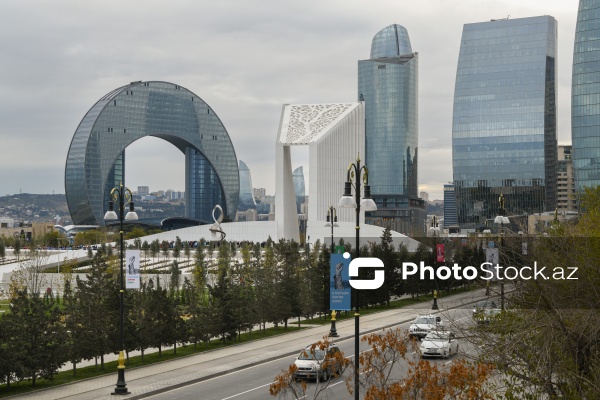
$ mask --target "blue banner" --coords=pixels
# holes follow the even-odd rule
[[[333,253],[330,258],[330,310],[351,310],[351,287],[349,283],[349,265],[351,261],[350,253],[338,254]],[[347,258],[344,257],[346,254]]]

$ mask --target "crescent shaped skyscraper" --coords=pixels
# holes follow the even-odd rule
[[[74,225],[104,225],[103,217],[108,207],[110,191],[121,183],[125,184],[125,149],[135,141],[148,136],[160,138],[178,148],[185,156],[185,190],[186,204],[185,217],[210,222],[214,205],[219,204],[230,218],[234,218],[239,198],[239,175],[236,154],[229,136],[223,124],[212,108],[197,95],[177,84],[157,81],[146,82],[138,81],[113,90],[97,101],[85,115],[77,128],[70,145],[65,168],[65,189],[68,206]]]

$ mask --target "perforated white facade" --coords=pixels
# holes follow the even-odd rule
[[[364,102],[348,103],[283,105],[279,132],[276,143],[276,216],[278,237],[299,240],[299,233],[292,174],[290,145],[309,145],[309,203],[307,236],[311,236],[311,232],[325,223],[328,208],[337,204],[342,195],[349,165],[365,152],[364,130],[365,125]],[[337,209],[338,221],[355,222],[356,215],[354,209]],[[364,223],[364,213],[360,213],[361,223]]]

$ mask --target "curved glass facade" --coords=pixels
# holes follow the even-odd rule
[[[301,166],[295,169],[292,174],[294,188],[296,199],[296,204],[297,212],[301,214],[301,206],[305,201],[305,183],[303,171],[303,167]]]
[[[365,129],[365,163],[369,171],[369,181],[372,196],[379,209],[367,216],[367,222],[380,225],[386,224],[396,230],[410,234],[418,234],[423,229],[425,216],[424,204],[418,197],[417,161],[418,143],[418,54],[412,52],[408,33],[404,27],[394,24],[381,29],[372,39],[371,59],[358,61],[358,93],[359,101],[364,101],[366,118]]]
[[[600,1],[594,0],[580,0],[577,20],[573,60],[572,79],[572,157],[575,176],[576,190],[581,191],[585,187],[594,187],[600,184]]]
[[[125,182],[125,148],[138,139],[148,136],[161,138],[180,149],[185,155],[186,203],[186,217],[212,222],[212,210],[215,204],[220,204],[228,216],[234,217],[239,197],[239,177],[236,154],[226,129],[214,111],[197,95],[178,85],[166,82],[145,82],[139,81],[116,89],[101,98],[86,114],[79,125],[72,140],[67,157],[65,172],[65,189],[69,210],[74,224],[104,225],[103,217],[108,206],[109,194],[113,187]]]
[[[456,78],[453,115],[453,172],[458,218],[461,228],[477,228],[499,213],[498,197],[504,195],[509,213],[531,213],[554,209],[556,200],[556,166],[557,162],[555,71],[557,26],[554,17],[543,16],[528,18],[498,20],[464,25]]]
[[[402,25],[394,24],[386,27],[379,31],[375,36],[372,41],[370,59],[385,58],[395,57],[412,53],[412,48],[407,30]]]
[[[253,193],[253,189],[250,170],[246,164],[241,160],[239,160],[240,189],[240,196],[238,208],[238,211],[245,211],[251,208],[256,209],[256,204]]]

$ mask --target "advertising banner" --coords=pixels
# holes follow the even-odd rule
[[[494,247],[488,247],[486,250],[486,265],[484,268],[494,275],[493,281],[497,279],[494,267],[499,264],[499,249]],[[489,276],[491,275],[486,275]]]
[[[444,244],[436,244],[436,261],[439,262],[445,262],[445,248]]]
[[[126,289],[140,289],[140,250],[127,249],[125,254],[126,282]]]
[[[339,254],[333,253],[330,258],[330,310],[351,310],[351,287],[349,283],[349,265],[351,261],[351,257],[345,258],[343,254]]]

